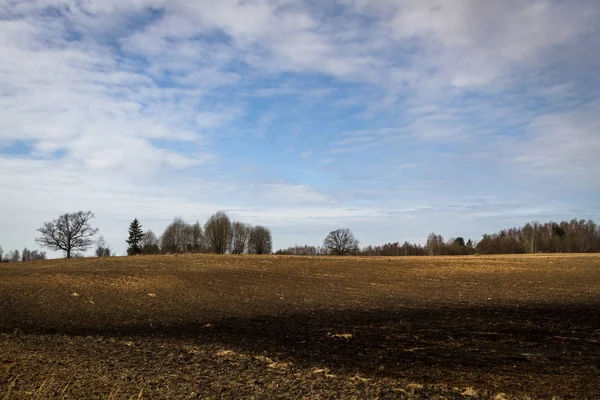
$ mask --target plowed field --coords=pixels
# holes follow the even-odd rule
[[[0,265],[0,399],[41,398],[88,399],[230,398],[383,399],[514,399],[600,399],[600,255],[534,255],[530,256],[385,258],[185,255],[75,259]]]

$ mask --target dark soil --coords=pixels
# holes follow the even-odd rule
[[[600,399],[600,255],[406,258],[314,258],[263,256],[205,256],[197,255],[65,260],[0,265],[0,399],[35,398],[92,399],[183,398],[432,399],[526,399]]]

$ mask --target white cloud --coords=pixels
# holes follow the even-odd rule
[[[600,104],[593,103],[574,111],[538,116],[529,125],[523,142],[518,144],[515,160],[529,175],[542,175],[554,179],[565,180],[588,187],[600,188],[600,123],[597,113]]]

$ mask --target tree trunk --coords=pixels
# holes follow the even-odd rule
[[[67,249],[69,250],[66,250],[67,254],[67,259],[71,258],[71,249]]]

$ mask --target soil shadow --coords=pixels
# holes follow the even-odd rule
[[[175,339],[196,345],[216,345],[246,354],[264,354],[276,360],[293,363],[297,368],[326,368],[334,374],[358,375],[369,377],[417,380],[425,384],[439,382],[510,389],[515,393],[535,393],[540,396],[560,395],[569,398],[593,398],[600,395],[600,304],[564,305],[473,307],[404,308],[400,307],[375,308],[368,310],[313,310],[308,312],[244,317],[220,317],[218,313],[205,312],[195,317],[196,322],[170,323],[109,323],[104,321],[96,327],[79,327],[71,323],[61,327],[14,323],[1,329],[6,332],[17,329],[24,333],[42,334],[87,335],[144,339]]]

